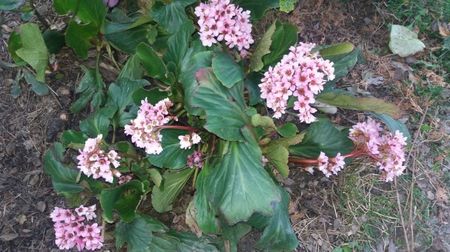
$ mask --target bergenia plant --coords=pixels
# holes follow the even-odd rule
[[[200,2],[195,0],[143,1],[54,0],[54,7],[59,14],[68,16],[68,24],[63,30],[53,31],[64,37],[64,45],[68,46],[82,59],[88,58],[90,51],[97,55],[95,68],[84,68],[84,75],[75,91],[78,98],[71,106],[71,113],[82,113],[79,126],[63,132],[60,139],[44,154],[45,170],[52,180],[55,191],[67,198],[67,207],[55,208],[51,214],[55,229],[55,245],[61,249],[94,250],[114,246],[118,250],[124,247],[131,251],[236,251],[239,240],[253,229],[262,233],[255,249],[271,251],[293,251],[299,244],[288,215],[289,193],[282,187],[281,180],[289,175],[289,169],[299,169],[332,179],[344,170],[351,160],[364,158],[378,168],[382,180],[389,182],[404,172],[407,134],[396,119],[400,113],[396,106],[373,97],[358,97],[337,88],[336,83],[360,60],[361,52],[351,44],[317,45],[310,41],[300,41],[296,26],[275,20],[264,32],[253,29],[266,10],[277,5],[269,1],[243,1],[215,0]],[[22,56],[21,45],[26,46],[27,33],[38,26],[23,25],[11,38],[9,50],[18,63],[31,65],[40,81],[45,82],[44,70]],[[324,107],[366,111],[367,119],[354,125],[334,125],[328,117]],[[154,214],[172,211],[174,205],[185,207],[187,225],[193,232],[174,230],[157,220]],[[102,56],[109,57],[119,72],[116,81],[105,83],[99,70]],[[115,245],[105,239],[106,235],[114,237]],[[116,59],[117,55],[126,58],[126,63]]]

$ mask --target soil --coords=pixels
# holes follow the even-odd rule
[[[362,49],[366,62],[356,67],[337,85],[359,95],[371,95],[391,101],[400,106],[404,112],[400,120],[406,122],[414,138],[410,153],[407,178],[400,180],[394,185],[379,182],[375,169],[362,162],[355,162],[336,178],[328,179],[318,174],[311,175],[293,167],[288,179],[283,180],[284,187],[291,193],[290,215],[292,223],[301,243],[297,251],[330,251],[336,248],[348,248],[356,250],[385,251],[405,250],[406,246],[422,251],[450,251],[450,215],[448,197],[450,182],[448,162],[448,138],[450,129],[448,104],[415,95],[414,90],[429,84],[449,88],[442,77],[446,70],[424,68],[418,72],[411,70],[418,60],[427,60],[428,51],[406,59],[402,59],[390,54],[388,48],[388,23],[398,22],[386,10],[384,1],[346,1],[300,0],[297,8],[290,14],[276,14],[278,19],[296,24],[300,29],[299,41],[326,44],[349,41]],[[56,248],[49,213],[54,206],[64,206],[63,199],[55,194],[49,179],[43,172],[42,155],[62,130],[76,124],[78,119],[67,111],[74,98],[74,90],[81,73],[80,65],[89,62],[77,62],[70,49],[65,49],[54,58],[59,68],[47,74],[47,82],[53,91],[47,96],[36,96],[25,83],[21,82],[22,94],[17,98],[12,98],[11,89],[19,72],[13,68],[0,67],[0,147],[0,251],[50,251]],[[0,13],[1,30],[0,57],[3,62],[12,62],[7,51],[7,40],[12,30],[21,23],[20,15],[12,13]],[[188,230],[182,213],[189,201],[185,199],[176,207],[174,212],[160,217],[177,229]],[[349,125],[364,118],[364,114],[341,111],[331,119],[340,124]],[[239,245],[239,251],[251,251],[259,236],[258,232],[250,232]],[[39,8],[50,24],[60,23],[51,10],[50,1],[43,1]],[[422,37],[430,49],[438,42],[427,37]],[[421,126],[426,124],[432,128],[426,132],[420,131]],[[106,73],[106,81],[114,79],[114,73]],[[369,198],[368,202],[357,201],[360,196]],[[446,88],[444,95],[449,99],[449,92]],[[377,203],[378,199],[386,200]],[[368,231],[374,229],[373,234]]]

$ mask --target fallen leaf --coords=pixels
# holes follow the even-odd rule
[[[414,54],[421,51],[425,48],[425,44],[418,39],[418,34],[408,29],[407,27],[399,25],[392,25],[391,29],[389,46],[391,50],[394,54],[397,54],[402,57],[406,57]]]
[[[10,233],[8,234],[4,234],[0,236],[0,240],[4,241],[7,242],[5,241],[10,241],[16,239],[18,236],[19,235],[14,233]]]

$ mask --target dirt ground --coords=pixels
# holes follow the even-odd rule
[[[391,55],[387,47],[389,37],[388,24],[393,22],[403,24],[387,11],[384,1],[300,0],[297,9],[289,14],[277,14],[278,19],[296,24],[300,29],[299,40],[321,44],[349,41],[362,49],[366,62],[357,66],[345,79],[339,82],[339,86],[359,95],[372,95],[395,103],[405,111],[401,119],[407,124],[413,137],[408,156],[408,172],[394,184],[380,182],[376,170],[361,161],[356,161],[337,177],[328,179],[318,174],[309,175],[292,166],[290,177],[284,181],[284,185],[291,194],[290,214],[294,228],[301,242],[298,251],[404,251],[408,249],[419,251],[450,251],[450,206],[448,200],[448,189],[450,185],[449,156],[450,111],[448,101],[450,93],[444,77],[446,70],[439,67],[430,67],[424,63],[434,64],[434,58],[430,56],[439,43],[435,38],[420,36],[427,46],[426,52],[404,59]],[[20,83],[23,93],[16,99],[10,95],[12,86],[19,72],[12,68],[0,67],[0,251],[50,251],[55,249],[52,224],[48,216],[53,206],[64,206],[63,200],[53,192],[49,178],[43,173],[42,155],[60,132],[79,120],[68,112],[81,71],[79,65],[87,62],[76,62],[70,50],[66,49],[55,57],[60,68],[47,75],[48,83],[54,92],[46,96],[36,96],[25,83]],[[2,13],[0,19],[1,30],[0,57],[3,62],[12,62],[7,52],[7,39],[12,30],[21,22],[18,14]],[[340,111],[331,117],[338,124],[349,125],[365,118],[363,113]],[[239,246],[240,251],[250,251],[259,234],[253,232],[246,236]],[[418,95],[418,90],[429,90],[430,87],[442,87],[443,91],[437,99],[426,95]],[[39,10],[48,12],[47,21],[51,24],[57,20],[50,11],[49,2],[44,1]],[[165,216],[177,229],[183,229],[182,216]]]

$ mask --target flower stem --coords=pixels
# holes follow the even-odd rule
[[[156,128],[161,129],[175,129],[186,130],[192,132],[198,131],[196,130],[198,129],[189,126],[173,125],[167,125],[163,126],[159,126]]]

